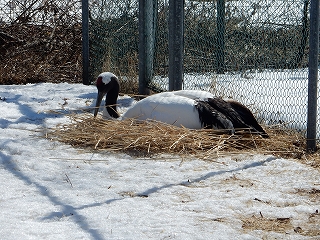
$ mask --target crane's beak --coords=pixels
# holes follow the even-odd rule
[[[96,106],[94,112],[94,117],[96,117],[99,110],[99,108],[101,104],[103,98],[106,93],[102,91],[98,91],[97,99],[96,102]]]

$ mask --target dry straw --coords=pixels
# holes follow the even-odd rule
[[[69,114],[70,122],[58,125],[46,135],[50,138],[80,148],[114,151],[119,151],[134,154],[143,155],[166,154],[192,155],[199,158],[209,160],[221,156],[243,153],[252,153],[271,154],[283,157],[300,158],[304,155],[305,141],[302,135],[296,132],[281,129],[279,126],[270,127],[266,129],[270,137],[267,139],[263,138],[259,135],[251,133],[247,130],[237,130],[235,135],[229,135],[220,131],[210,129],[194,130],[170,125],[154,121],[136,121],[132,119],[120,120],[106,120],[99,117],[94,119],[92,114],[85,113],[83,114]]]
[[[257,230],[272,231],[281,233],[285,233],[293,229],[292,222],[291,224],[290,218],[278,218],[272,219],[261,217],[257,217],[254,216],[246,218],[242,218],[243,226],[242,224],[243,229],[248,230]]]

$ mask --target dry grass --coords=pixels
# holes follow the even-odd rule
[[[319,224],[320,216],[317,209],[317,213],[311,213],[308,218],[306,222],[301,222],[302,226],[294,226],[290,218],[267,218],[263,216],[261,212],[259,217],[255,216],[247,217],[241,217],[242,224],[242,228],[246,231],[260,230],[269,232],[271,231],[285,234],[291,232],[295,232],[295,233],[303,236],[307,236],[311,237],[320,236]]]
[[[244,130],[238,130],[235,135],[229,135],[217,130],[208,129],[194,130],[170,125],[154,121],[137,121],[130,119],[121,121],[113,120],[105,120],[99,117],[93,118],[92,114],[85,113],[83,114],[74,114],[70,115],[70,122],[56,126],[46,135],[50,138],[73,146],[79,148],[114,151],[118,151],[145,156],[164,153],[184,155],[184,156],[191,155],[203,159],[213,159],[219,156],[223,156],[232,154],[247,153],[274,154],[273,155],[289,158],[306,159],[305,146],[305,140],[303,136],[295,131],[284,130],[277,127],[265,128],[270,137],[269,139],[265,139],[258,135],[249,133]]]
[[[22,84],[44,82],[50,82],[57,83],[62,82],[77,83],[82,82],[81,73],[82,62],[81,43],[81,24],[76,23],[73,25],[59,25],[52,27],[44,25],[26,24],[0,24],[0,84]],[[1,33],[8,38],[2,41]]]
[[[257,230],[270,231],[282,233],[286,233],[288,231],[293,229],[293,227],[291,223],[290,218],[273,218],[275,219],[261,217],[251,216],[253,217],[243,218],[242,220],[242,224],[243,222],[242,228],[246,230]]]

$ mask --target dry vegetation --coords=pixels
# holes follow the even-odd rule
[[[3,8],[12,7],[11,11],[15,11],[15,16],[9,16],[11,21],[3,22],[0,21],[0,84],[21,84],[43,82],[82,82],[82,59],[81,20],[76,18],[74,12],[79,6],[77,1],[69,1],[63,4],[63,0],[59,3],[56,1],[38,1],[34,0],[24,2],[20,5],[4,6]]]
[[[315,237],[320,235],[320,231],[318,228],[320,221],[320,215],[317,210],[315,213],[310,213],[308,221],[299,223],[300,226],[295,227],[293,223],[291,218],[270,218],[264,217],[260,211],[260,216],[241,217],[242,223],[242,228],[246,231],[261,230],[265,232],[276,232],[284,234],[287,234],[291,232],[294,232],[302,236]]]
[[[250,153],[271,154],[287,158],[295,158],[310,163],[317,164],[319,158],[318,154],[311,155],[307,155],[305,151],[305,139],[301,134],[291,130],[283,129],[279,126],[269,127],[266,130],[270,137],[269,139],[262,138],[260,135],[252,134],[246,130],[238,130],[235,135],[229,135],[219,131],[210,129],[194,130],[174,126],[154,121],[135,121],[132,119],[128,119],[120,121],[116,120],[107,120],[100,118],[93,118],[91,114],[74,114],[70,115],[70,122],[58,126],[48,132],[47,137],[80,148],[92,150],[103,150],[125,152],[131,154],[136,154],[146,156],[151,156],[155,154],[177,154],[183,156],[187,156],[191,155],[203,159],[212,160],[220,156],[243,153]]]
[[[281,233],[285,233],[290,230],[294,228],[293,227],[291,223],[290,218],[273,218],[275,219],[269,218],[264,218],[263,216],[259,217],[253,216],[251,217],[243,218],[242,221],[243,223],[242,228],[246,230],[255,230],[272,231]]]
[[[4,40],[0,46],[0,84],[19,84],[43,82],[82,82],[80,73],[82,68],[81,49],[81,25],[76,25],[66,28],[62,26],[53,27],[32,25],[27,24],[23,25],[7,25],[0,27],[0,42],[5,36],[7,40]],[[1,31],[3,37],[1,39]]]

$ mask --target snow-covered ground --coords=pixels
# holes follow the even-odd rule
[[[46,128],[54,127],[58,123],[69,121],[63,111],[77,110],[93,106],[96,95],[96,87],[77,84],[56,84],[45,83],[20,86],[0,86],[0,179],[1,183],[0,188],[0,239],[174,239],[320,239],[320,174],[318,170],[292,159],[283,159],[266,155],[242,155],[226,157],[204,161],[190,157],[183,160],[177,156],[164,156],[149,158],[135,158],[124,154],[105,152],[99,153],[76,149],[70,146],[41,137]],[[256,222],[261,221],[261,226],[250,228],[247,223],[250,219]],[[123,109],[129,104],[128,96],[119,100],[125,105]],[[286,223],[284,228],[277,227],[275,220]],[[274,223],[273,230],[266,228],[267,222]]]

